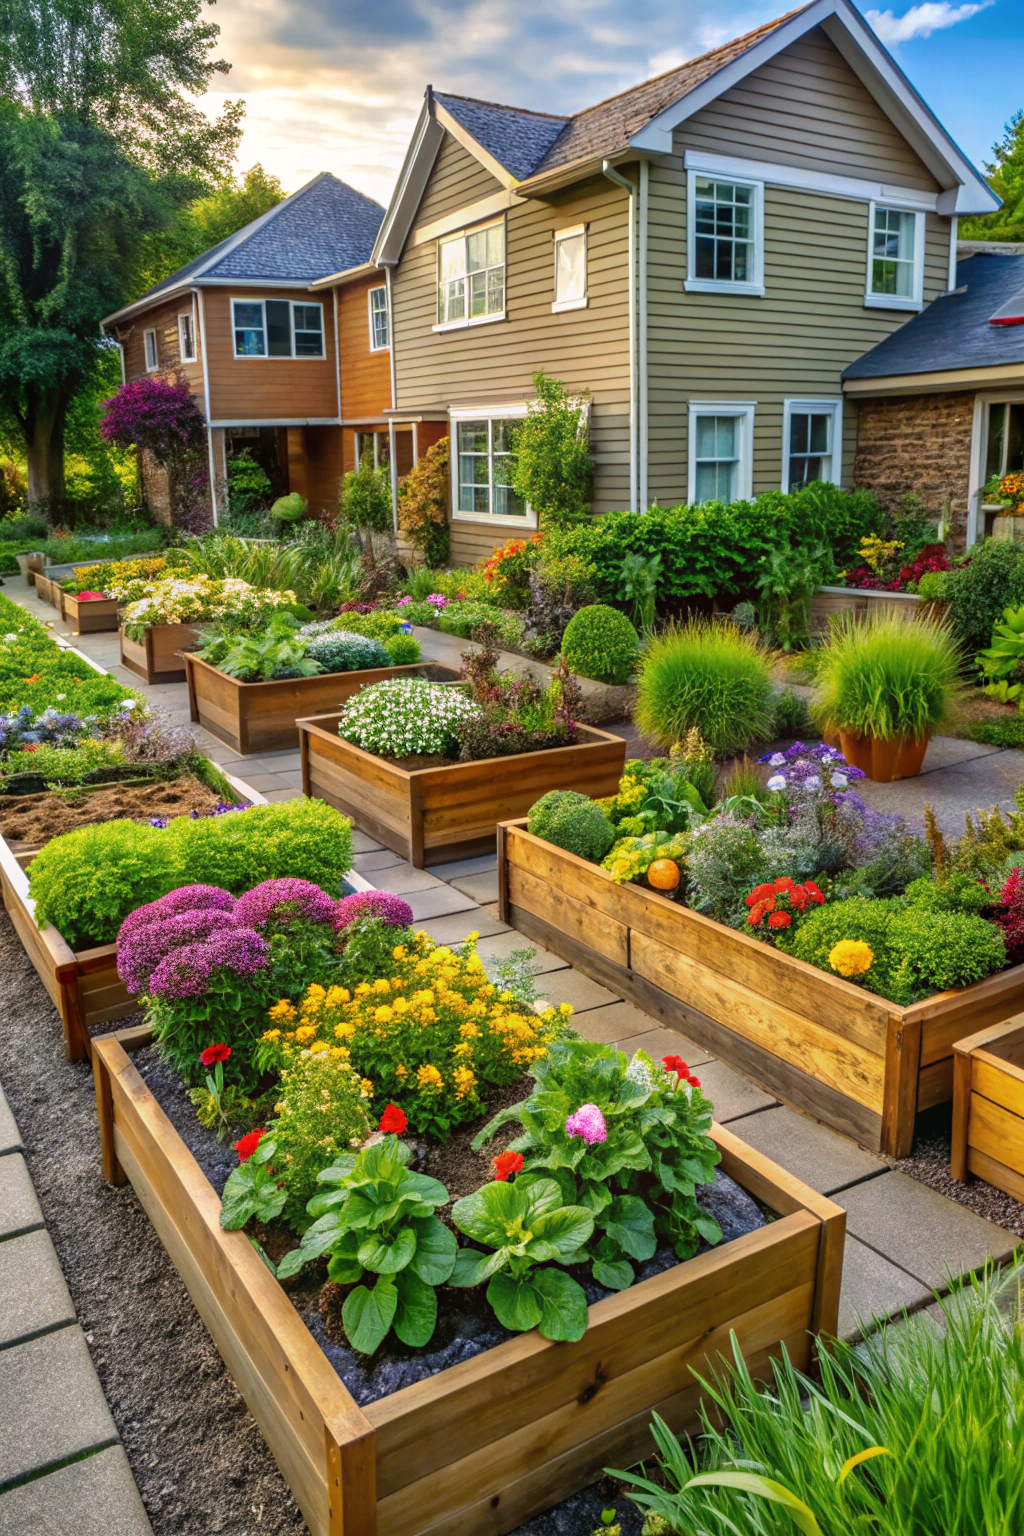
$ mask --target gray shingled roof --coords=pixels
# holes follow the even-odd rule
[[[518,180],[523,180],[536,169],[569,123],[569,118],[534,112],[470,98],[434,92],[434,97],[473,137],[477,142]]]
[[[329,173],[322,173],[255,221],[166,278],[140,297],[149,298],[190,278],[198,280],[220,279],[290,281],[304,286],[317,279],[368,262],[384,213],[382,206]]]
[[[864,379],[1024,363],[1024,325],[991,324],[992,318],[1007,311],[1024,292],[1024,256],[979,254],[958,262],[956,290],[935,299],[926,309],[845,369],[843,379]]]

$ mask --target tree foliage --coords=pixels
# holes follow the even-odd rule
[[[400,531],[421,551],[428,566],[435,567],[445,564],[450,554],[450,538],[448,511],[450,498],[449,481],[449,440],[446,436],[424,453],[411,471],[402,478],[399,487],[398,519]]]
[[[1005,128],[1003,137],[993,148],[993,162],[986,165],[987,176],[991,186],[1004,203],[995,213],[959,220],[960,238],[1003,241],[1024,241],[1024,108],[1014,114]]]
[[[170,225],[147,238],[141,263],[139,287],[144,289],[157,283],[261,216],[279,203],[285,195],[279,180],[257,163],[239,180],[229,181],[184,206],[177,211]]]
[[[538,400],[530,405],[527,418],[515,427],[511,468],[512,489],[538,513],[542,526],[565,527],[581,521],[588,511],[593,465],[588,445],[588,391],[576,397],[569,394],[562,383],[540,372],[533,378]]]

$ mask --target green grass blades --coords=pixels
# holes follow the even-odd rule
[[[650,643],[641,659],[635,719],[642,732],[664,746],[670,746],[695,729],[718,756],[742,750],[753,743],[770,739],[773,726],[772,692],[767,655],[755,636],[726,622],[699,620],[666,631]]]
[[[918,738],[941,727],[961,691],[961,654],[952,633],[944,624],[925,619],[905,621],[898,616],[881,614],[861,622],[836,622],[819,654],[816,691],[812,711],[815,720],[858,735],[886,739],[902,736]]]
[[[813,1382],[785,1359],[775,1364],[771,1384],[755,1383],[734,1345],[735,1362],[711,1383],[699,1442],[685,1448],[657,1416],[651,1426],[659,1457],[658,1477],[615,1473],[632,1486],[631,1497],[652,1516],[649,1528],[682,1536],[862,1536],[1018,1536],[1024,1528],[1024,1465],[1019,1451],[1024,1427],[1024,1337],[1020,1299],[1024,1261],[1001,1273],[990,1268],[941,1303],[941,1324],[926,1313],[880,1330],[856,1346],[837,1344],[820,1355],[821,1382]]]

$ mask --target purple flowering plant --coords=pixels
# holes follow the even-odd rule
[[[340,899],[335,906],[335,926],[340,932],[358,919],[375,917],[380,919],[384,925],[394,928],[407,928],[413,923],[412,907],[400,897],[390,892],[375,891],[358,892]]]
[[[236,921],[261,931],[269,928],[272,932],[305,921],[334,927],[337,905],[334,899],[314,883],[296,878],[282,878],[264,881],[239,898],[235,910]]]

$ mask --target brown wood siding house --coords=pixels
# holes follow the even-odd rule
[[[422,446],[424,432],[453,435],[452,542],[454,562],[471,565],[536,520],[503,489],[501,459],[509,426],[528,409],[539,368],[589,397],[595,510],[752,495],[824,477],[849,486],[855,479],[857,406],[844,396],[842,374],[858,357],[897,331],[949,286],[959,214],[990,211],[997,200],[909,85],[850,0],[817,1],[595,107],[565,118],[429,91],[372,257],[390,280],[394,394],[391,430]]]
[[[313,291],[315,281],[338,268],[365,265],[384,209],[332,176],[322,174],[241,231],[185,267],[104,322],[104,329],[121,343],[126,382],[155,374],[186,379],[207,421],[212,510],[215,519],[227,508],[229,462],[246,452],[265,468],[276,496],[298,490],[318,515],[334,515],[340,479],[353,460],[346,452],[342,412],[349,373],[363,413],[380,421],[391,399],[389,370],[374,366],[366,333],[349,326],[343,341],[338,332],[339,305],[334,290]],[[167,521],[171,518],[166,474],[144,454],[141,468],[146,499]]]

